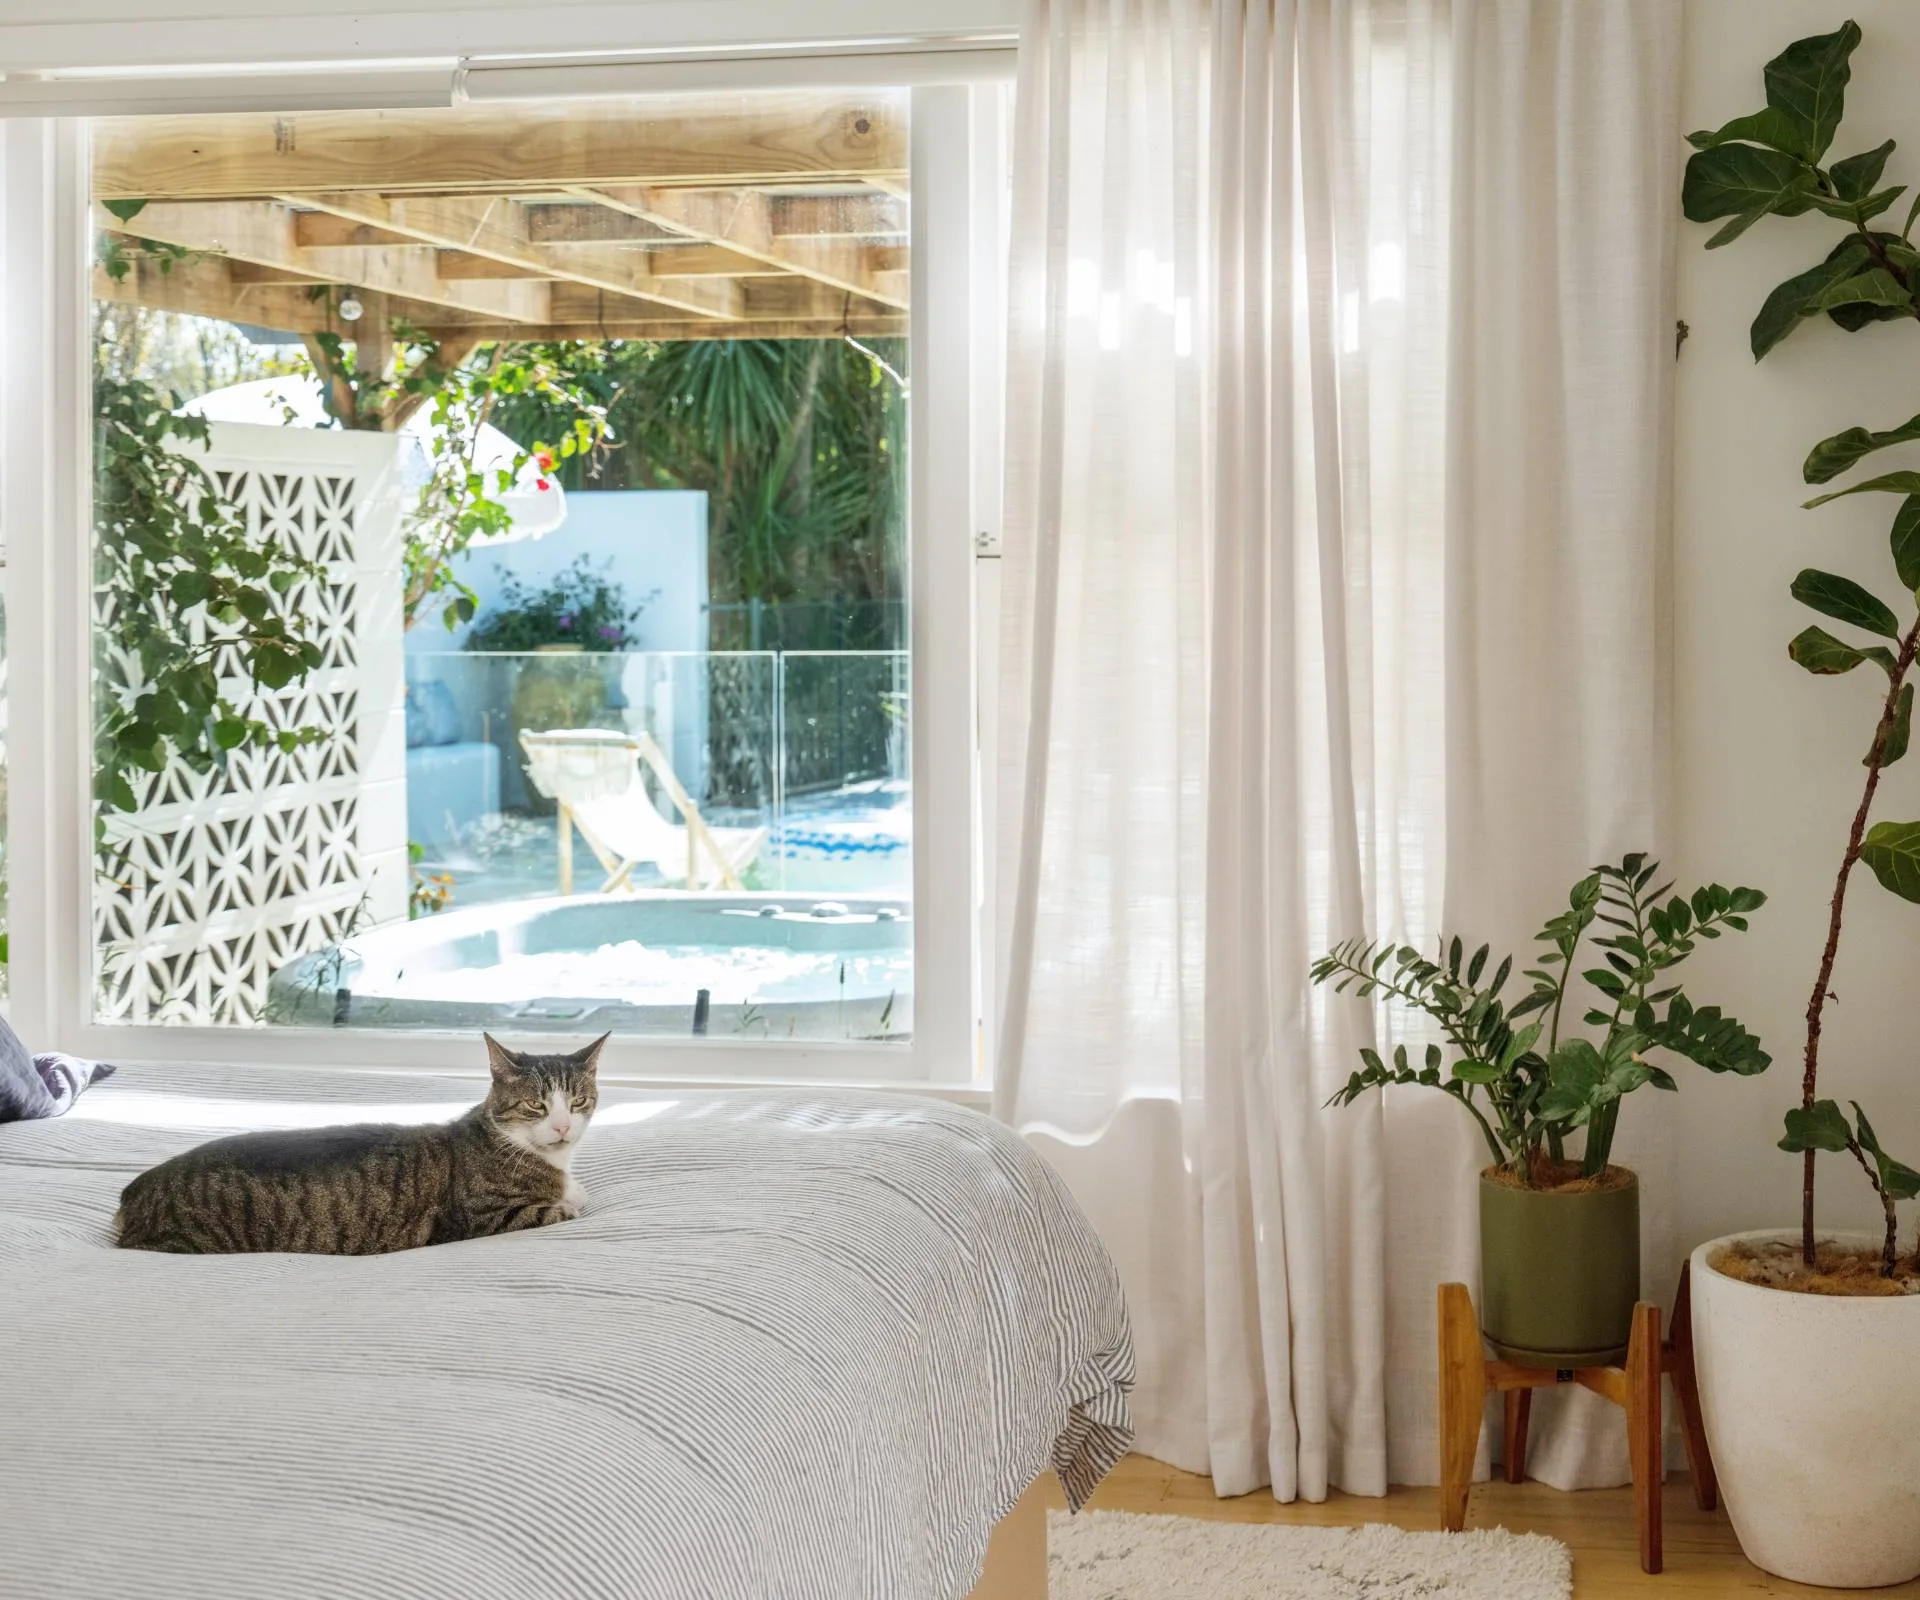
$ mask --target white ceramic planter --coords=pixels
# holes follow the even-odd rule
[[[1708,1257],[1730,1241],[1799,1238],[1777,1230],[1726,1236],[1695,1249],[1691,1269],[1694,1340],[1704,1423],[1725,1503],[1742,1548],[1753,1563],[1786,1579],[1831,1587],[1876,1587],[1920,1577],[1920,1297],[1842,1298],[1786,1293],[1723,1277],[1708,1265]],[[1879,1245],[1864,1235],[1836,1235],[1845,1242]]]

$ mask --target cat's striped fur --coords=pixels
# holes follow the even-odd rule
[[[419,1126],[379,1124],[241,1134],[196,1147],[138,1176],[123,1192],[117,1220],[121,1247],[179,1253],[282,1251],[345,1255],[376,1254],[541,1226],[577,1217],[586,1196],[567,1169],[597,1102],[596,1064],[606,1036],[574,1055],[538,1055],[512,1052],[487,1036],[492,1081],[486,1101],[450,1123]]]

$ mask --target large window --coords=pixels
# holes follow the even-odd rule
[[[310,1052],[380,1057],[382,1035],[616,1033],[642,1067],[682,1040],[671,1070],[965,1080],[979,1015],[972,951],[969,448],[929,440],[939,414],[968,424],[970,142],[983,91],[861,88],[367,112],[144,117],[94,121],[84,154],[93,244],[87,387],[91,435],[89,968],[74,983],[89,1030],[155,1029],[148,1040],[272,1031]],[[919,328],[943,296],[962,326],[944,337]]]

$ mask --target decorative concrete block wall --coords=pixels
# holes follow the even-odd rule
[[[305,682],[281,691],[259,691],[238,669],[225,681],[227,698],[275,728],[321,727],[327,737],[297,751],[247,750],[233,753],[225,770],[199,774],[181,764],[137,781],[138,811],[112,817],[96,892],[97,1014],[102,1021],[196,1025],[263,1021],[270,975],[280,966],[367,927],[407,915],[401,494],[396,476],[392,435],[213,423],[205,463],[224,497],[243,510],[251,534],[323,565],[325,579],[296,586],[287,599],[316,626],[325,659]],[[114,596],[96,595],[96,614],[109,616]]]

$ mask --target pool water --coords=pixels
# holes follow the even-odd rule
[[[708,1032],[819,1040],[905,1038],[911,1031],[914,935],[908,904],[890,896],[844,896],[828,902],[776,893],[640,892],[614,895],[578,894],[471,907],[370,930],[290,964],[271,980],[270,1020],[289,1025],[473,1028],[690,1034],[702,1015]]]

